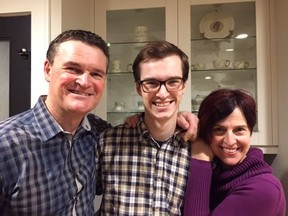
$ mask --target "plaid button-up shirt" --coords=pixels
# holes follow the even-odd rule
[[[38,216],[43,215],[63,216],[74,215],[89,216],[94,214],[93,202],[95,194],[96,175],[95,156],[95,146],[96,136],[101,131],[96,131],[95,124],[99,121],[99,125],[106,123],[91,115],[86,116],[77,130],[74,136],[63,131],[48,111],[40,97],[34,108],[23,113],[10,118],[0,123],[0,215],[11,215],[15,216],[20,215]]]
[[[101,215],[135,215],[139,216],[144,215],[149,216],[166,215],[181,215],[183,200],[187,179],[189,173],[190,157],[190,147],[181,138],[180,131],[176,131],[172,136],[160,145],[151,137],[146,128],[145,124],[141,121],[136,128],[128,128],[124,126],[119,126],[108,130],[101,134],[97,152],[99,159],[99,168],[102,168],[99,173],[99,178],[102,178],[102,189],[103,197],[101,207]],[[96,186],[100,186],[99,181]]]

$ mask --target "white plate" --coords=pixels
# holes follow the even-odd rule
[[[226,38],[230,37],[233,33],[234,27],[234,21],[233,17],[225,15],[224,13],[217,11],[215,11],[208,14],[204,17],[202,19],[199,26],[201,35],[206,38],[209,39]]]

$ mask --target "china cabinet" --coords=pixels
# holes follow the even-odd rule
[[[253,144],[261,148],[267,153],[277,153],[275,125],[273,118],[274,110],[272,104],[273,82],[273,72],[272,74],[273,59],[271,54],[270,39],[271,30],[269,25],[270,21],[269,0],[225,0],[221,1],[205,0],[200,1],[192,0],[148,0],[144,1],[126,0],[119,1],[115,0],[95,0],[95,30],[106,39],[110,46],[111,59],[107,79],[107,87],[103,100],[97,108],[96,113],[114,125],[122,123],[126,117],[143,110],[143,105],[136,91],[131,65],[139,50],[148,42],[154,40],[167,40],[177,45],[188,55],[191,62],[191,71],[187,83],[187,87],[180,106],[180,110],[191,111],[196,114],[203,98],[215,89],[225,87],[246,89],[254,96],[257,102],[258,121],[253,136]]]

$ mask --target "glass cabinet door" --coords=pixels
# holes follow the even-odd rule
[[[247,90],[256,97],[257,93],[257,76],[256,53],[256,34],[255,11],[255,2],[244,2],[240,3],[228,3],[208,5],[197,5],[191,6],[191,81],[192,111],[197,113],[200,104],[203,99],[207,95],[212,91],[218,88],[239,88]]]

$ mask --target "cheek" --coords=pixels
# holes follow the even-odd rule
[[[245,136],[247,137],[240,137],[238,140],[239,144],[240,142],[242,146],[247,148],[251,147],[250,146],[251,137],[249,136]]]
[[[223,140],[223,138],[219,136],[213,136],[211,141],[210,146],[212,150],[213,151],[217,150],[217,149],[221,144],[222,146]]]
[[[56,83],[69,83],[74,82],[76,78],[74,77],[76,76],[71,75],[71,74],[59,71],[55,71],[50,73],[50,77],[51,81],[54,81]]]
[[[211,141],[211,145],[215,145],[219,144],[223,142],[223,137],[219,136],[214,136],[216,135],[212,136]]]
[[[97,92],[101,94],[101,96],[103,92],[105,87],[106,81],[102,81],[100,82],[95,82],[94,84],[94,88],[95,92]]]

